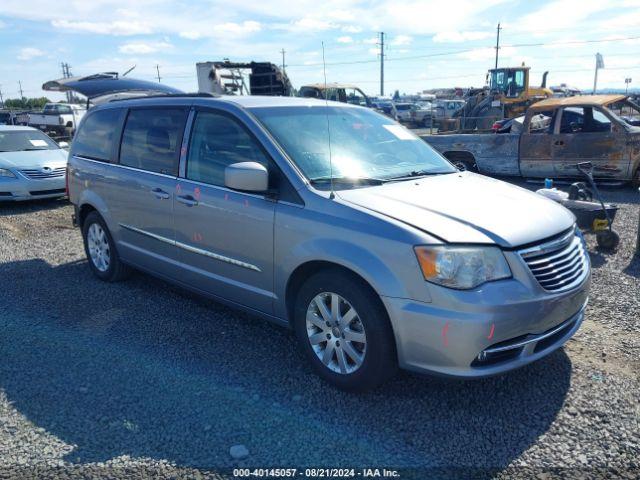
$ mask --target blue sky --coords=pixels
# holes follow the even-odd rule
[[[370,95],[379,92],[377,32],[385,31],[387,43],[385,77],[385,90],[411,93],[434,87],[483,85],[486,70],[494,65],[495,24],[502,23],[500,66],[525,64],[532,66],[532,84],[538,84],[543,71],[549,70],[549,85],[565,83],[587,89],[592,87],[595,52],[603,53],[606,68],[600,71],[598,87],[624,88],[624,78],[633,77],[632,86],[640,86],[640,0],[585,0],[539,1],[489,0],[355,1],[265,0],[261,2],[223,2],[211,0],[129,0],[75,0],[0,0],[0,88],[5,98],[17,98],[19,80],[26,96],[41,96],[44,81],[61,77],[60,61],[69,62],[73,75],[85,75],[105,71],[124,71],[136,64],[132,77],[154,80],[158,64],[163,82],[190,91],[196,90],[195,62],[211,60],[254,60],[281,63],[280,49],[286,49],[287,72],[295,86],[323,81],[321,42],[325,43],[328,81],[354,82]]]

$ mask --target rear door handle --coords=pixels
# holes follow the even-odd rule
[[[557,146],[562,146],[564,145],[564,141],[560,140],[558,140],[553,143]]]
[[[177,201],[184,204],[189,207],[198,205],[198,201],[191,195],[180,195],[176,197]]]
[[[171,195],[167,192],[166,192],[159,188],[153,188],[151,191],[157,199],[169,199]]]

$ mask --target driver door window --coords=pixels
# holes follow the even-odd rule
[[[224,186],[225,168],[233,163],[246,162],[257,162],[268,168],[269,161],[261,148],[242,126],[228,116],[210,112],[199,112],[196,117],[191,135],[186,170],[186,175],[188,179],[218,186]]]

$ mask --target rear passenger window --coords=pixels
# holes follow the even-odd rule
[[[268,168],[269,160],[257,143],[238,122],[224,115],[208,112],[199,112],[196,117],[192,131],[187,162],[186,178],[193,180],[224,187],[224,172],[226,167],[234,163],[243,162],[258,162]]]
[[[134,109],[130,111],[125,124],[120,152],[120,164],[162,174],[177,175],[180,150],[184,126],[187,114],[186,109],[164,109],[154,108],[152,109]]]
[[[124,109],[109,109],[99,110],[88,114],[81,127],[73,139],[72,150],[74,155],[80,156],[96,160],[107,161],[111,161],[115,142],[117,142],[119,135]]]

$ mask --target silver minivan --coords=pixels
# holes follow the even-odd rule
[[[549,199],[500,181],[456,169],[423,141],[391,119],[364,107],[305,98],[171,95],[109,102],[91,109],[82,121],[71,148],[69,162],[69,196],[75,207],[74,221],[82,230],[89,266],[98,278],[107,281],[123,280],[134,267],[216,300],[243,309],[294,330],[305,357],[321,377],[344,390],[367,390],[390,378],[397,368],[468,378],[499,374],[540,359],[565,343],[581,325],[588,294],[591,263],[572,214]]]

